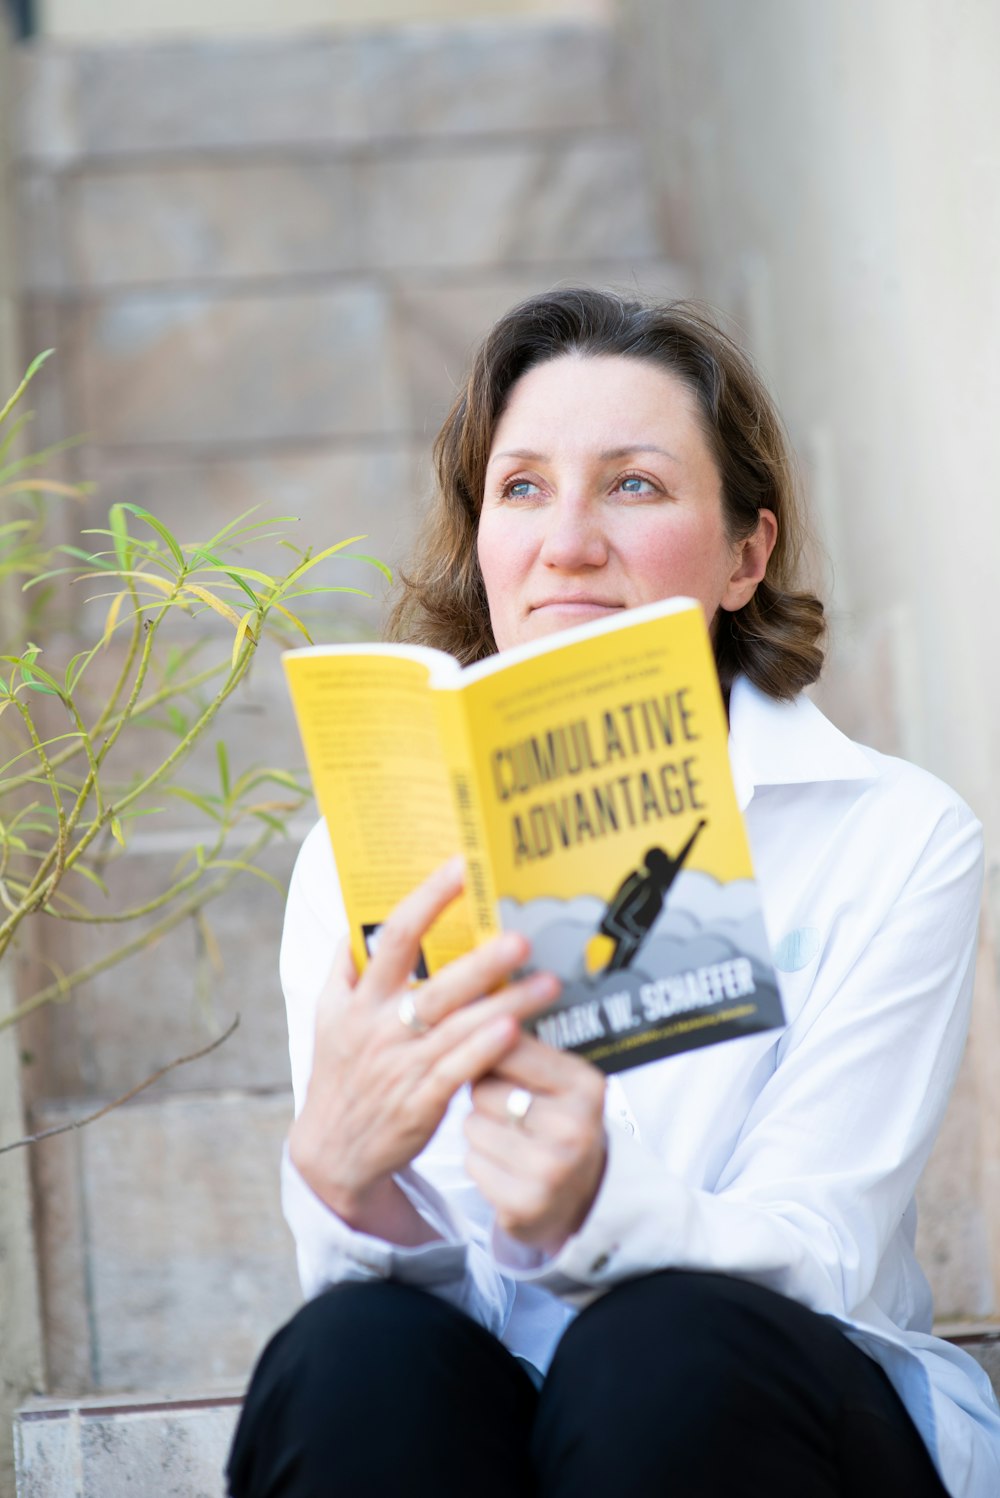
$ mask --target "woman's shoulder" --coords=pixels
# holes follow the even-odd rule
[[[938,776],[906,759],[855,740],[832,722],[812,699],[804,694],[782,703],[769,698],[742,678],[734,686],[731,707],[731,752],[738,779],[742,775],[749,790],[766,786],[807,787],[820,796],[829,787],[840,800],[864,801],[870,809],[881,806],[887,816],[907,819],[924,827],[941,822],[956,828],[979,829],[979,821],[960,794]]]

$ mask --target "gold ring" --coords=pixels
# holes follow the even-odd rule
[[[400,1022],[411,1034],[418,1036],[427,1032],[431,1028],[420,1016],[417,1012],[413,995],[408,992],[401,998],[397,1010],[397,1014]]]

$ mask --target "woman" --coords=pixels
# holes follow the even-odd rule
[[[801,694],[821,668],[822,605],[795,585],[800,521],[781,423],[748,360],[705,316],[685,305],[657,307],[590,290],[563,290],[515,307],[489,334],[435,447],[440,490],[424,550],[394,612],[394,635],[447,647],[464,662],[610,612],[682,592],[704,606],[730,715],[732,761],[782,985],[788,1028],[654,1063],[611,1078],[521,1032],[518,1021],[550,1004],[558,986],[550,974],[513,982],[526,943],[510,933],[463,957],[411,994],[407,985],[423,932],[462,886],[459,865],[440,870],[395,911],[363,978],[351,969],[335,868],[322,827],[307,838],[292,882],[282,953],[297,1109],[284,1160],[283,1191],[308,1304],[266,1349],[252,1384],[229,1468],[233,1494],[834,1495],[982,1498],[1000,1491],[1000,1415],[984,1375],[965,1355],[929,1336],[930,1298],[913,1254],[913,1197],[959,1062],[967,1022],[981,874],[979,826],[956,796],[927,774],[847,741]]]

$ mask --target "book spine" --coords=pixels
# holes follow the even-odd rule
[[[475,771],[469,731],[462,696],[458,691],[438,690],[434,694],[442,741],[447,757],[449,777],[461,841],[461,849],[466,861],[466,896],[474,940],[477,944],[500,932],[498,909],[485,825],[481,810],[480,789]]]

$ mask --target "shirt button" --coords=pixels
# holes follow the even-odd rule
[[[635,1125],[628,1121],[625,1124],[625,1130],[628,1135],[634,1136],[635,1132]]]

